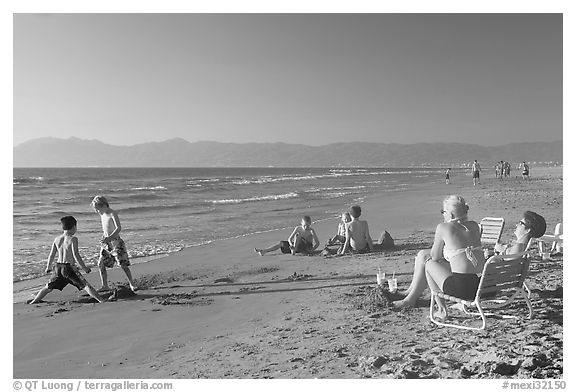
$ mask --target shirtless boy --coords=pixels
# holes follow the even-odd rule
[[[45,287],[41,289],[30,303],[32,304],[40,302],[44,297],[54,289],[62,290],[67,284],[72,284],[80,290],[84,289],[92,297],[101,303],[105,301],[77,270],[75,264],[76,262],[86,273],[90,273],[90,268],[86,267],[78,251],[78,238],[74,236],[77,229],[77,222],[75,218],[71,216],[66,216],[61,219],[63,234],[55,238],[52,245],[45,271],[47,273],[52,272],[52,277]],[[54,266],[51,266],[57,254],[58,258]]]
[[[113,268],[116,262],[120,266],[126,275],[132,292],[138,290],[135,285],[129,268],[130,264],[129,257],[124,242],[120,237],[121,225],[118,215],[114,210],[110,208],[107,199],[103,196],[96,196],[92,201],[91,205],[100,216],[103,232],[102,238],[100,242],[101,248],[98,264],[102,285],[99,291],[106,291],[110,290],[108,285],[106,268]]]
[[[473,185],[475,186],[480,183],[480,172],[481,170],[480,165],[477,160],[474,160],[474,162],[472,165]]]
[[[346,224],[346,238],[344,246],[341,251],[341,255],[345,254],[350,249],[357,252],[362,253],[370,251],[373,251],[373,242],[370,236],[368,224],[367,222],[359,219],[361,212],[361,207],[357,205],[350,207],[350,213],[352,221]]]
[[[315,231],[311,226],[311,220],[310,216],[304,216],[301,221],[301,225],[296,227],[295,228],[287,241],[281,241],[278,243],[267,248],[263,249],[254,248],[254,251],[262,256],[266,253],[280,249],[284,253],[292,253],[293,255],[297,253],[309,253],[319,247],[319,240]]]

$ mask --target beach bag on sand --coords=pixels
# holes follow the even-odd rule
[[[383,249],[390,249],[394,248],[394,239],[393,239],[388,231],[384,231],[380,236],[378,243]]]

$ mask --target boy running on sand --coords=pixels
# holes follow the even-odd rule
[[[45,287],[40,290],[30,304],[38,303],[49,293],[54,289],[62,290],[67,284],[72,284],[80,290],[84,289],[92,297],[101,303],[105,301],[74,267],[76,262],[86,273],[90,273],[90,268],[86,267],[78,251],[78,239],[74,235],[77,229],[77,222],[75,218],[71,216],[66,216],[61,219],[63,234],[55,238],[52,245],[45,272],[48,273],[52,270],[52,277]],[[58,259],[52,269],[52,264],[57,253]]]
[[[100,255],[98,263],[102,286],[98,291],[105,291],[110,290],[108,285],[106,268],[113,268],[115,263],[119,264],[126,275],[132,292],[138,290],[135,285],[129,268],[130,264],[129,258],[124,241],[120,238],[121,224],[117,213],[109,207],[109,203],[105,197],[98,195],[92,200],[91,205],[100,216],[102,225],[103,232]]]

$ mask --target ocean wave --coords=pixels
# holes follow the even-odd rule
[[[329,191],[350,190],[355,190],[364,189],[368,186],[363,185],[359,185],[357,186],[351,186],[335,187],[331,187],[311,188],[307,190],[305,191],[307,192],[322,192]]]
[[[129,188],[129,190],[167,190],[167,188],[163,186],[153,186],[151,187],[139,187]]]
[[[237,185],[263,184],[279,182],[292,181],[314,180],[328,178],[336,178],[346,176],[363,176],[370,175],[393,174],[397,172],[384,172],[380,171],[376,172],[369,172],[364,169],[331,169],[328,173],[318,174],[294,175],[281,176],[277,177],[268,176],[264,176],[253,178],[243,178],[232,182],[232,184]]]
[[[120,214],[125,213],[129,213],[149,211],[153,211],[172,210],[180,209],[189,208],[195,205],[202,205],[205,203],[200,203],[196,202],[196,203],[181,204],[161,205],[138,206],[134,206],[123,208],[118,210]]]
[[[238,204],[246,202],[266,201],[296,198],[299,196],[297,192],[291,192],[286,194],[274,195],[258,196],[249,198],[237,199],[233,199],[211,200],[210,202],[213,204]]]
[[[352,194],[352,192],[328,192],[330,193],[325,193],[323,196],[326,198],[330,199],[337,198]]]
[[[42,176],[31,176],[29,177],[17,177],[13,178],[13,185],[29,184],[33,184],[45,182],[46,178]]]

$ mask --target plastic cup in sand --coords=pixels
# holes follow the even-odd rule
[[[377,284],[380,286],[384,283],[385,279],[385,273],[382,273],[380,269],[379,267],[378,272],[376,275],[377,280]]]
[[[391,279],[388,279],[388,286],[389,290],[391,293],[395,293],[397,290],[397,280],[395,277],[395,271]]]
[[[542,255],[542,260],[549,260],[550,258],[550,252],[543,252]]]

